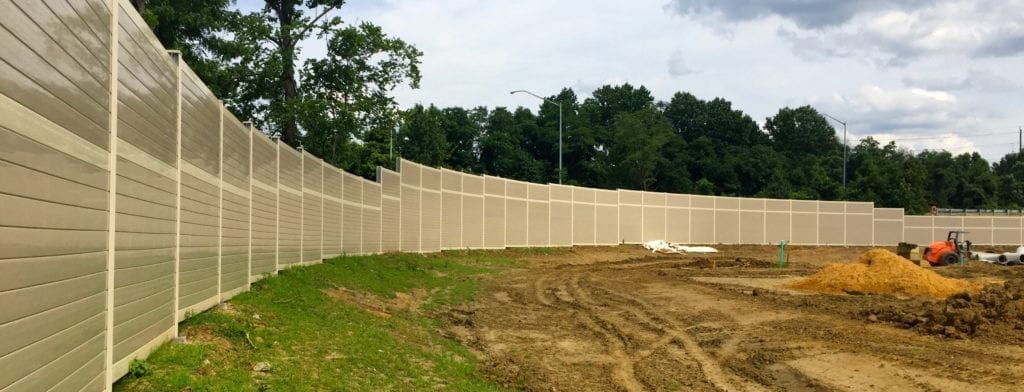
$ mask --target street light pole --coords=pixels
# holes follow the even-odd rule
[[[559,110],[559,158],[558,179],[558,183],[562,185],[562,173],[563,169],[562,160],[562,153],[563,147],[562,142],[563,136],[563,123],[562,104],[545,98],[526,90],[515,90],[510,92],[510,94],[525,93],[542,100],[557,106]]]
[[[843,148],[844,152],[843,157],[843,174],[842,185],[845,190],[846,185],[847,173],[847,157],[848,153],[847,136],[847,126],[846,122],[840,120],[828,114],[821,112],[824,116],[837,122],[843,125]]]

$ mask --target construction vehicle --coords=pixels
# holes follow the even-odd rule
[[[933,243],[923,248],[921,258],[933,266],[944,266],[958,264],[962,256],[966,258],[970,258],[971,248],[971,241],[960,242],[961,234],[969,233],[965,231],[949,231],[946,240]]]

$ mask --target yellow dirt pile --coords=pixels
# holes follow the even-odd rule
[[[826,293],[859,293],[892,294],[908,296],[930,296],[934,298],[943,298],[959,292],[980,290],[982,284],[959,279],[945,278],[932,271],[921,267],[885,249],[872,249],[860,255],[856,261],[842,264],[833,264],[812,275],[786,286],[796,290]]]

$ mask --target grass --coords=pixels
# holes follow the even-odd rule
[[[314,266],[290,269],[254,284],[253,290],[234,297],[228,309],[214,309],[196,315],[180,324],[181,333],[188,337],[187,343],[166,343],[136,367],[143,370],[122,379],[114,388],[119,391],[183,391],[426,390],[490,391],[503,389],[478,373],[476,359],[466,348],[440,335],[440,318],[445,308],[470,301],[488,275],[521,265],[513,258],[519,255],[516,251],[456,251],[433,255],[398,254],[358,257],[339,257]],[[397,295],[419,289],[428,294],[417,310],[390,308],[384,314],[357,303],[343,301],[324,294],[326,289],[343,287],[350,293],[386,303]],[[268,363],[270,371],[255,371],[254,365]]]

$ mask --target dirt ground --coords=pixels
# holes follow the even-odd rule
[[[538,391],[670,391],[674,390],[775,391],[896,391],[1001,391],[1024,390],[1024,330],[983,330],[967,339],[953,339],[905,329],[872,316],[876,308],[913,306],[916,300],[883,295],[835,295],[809,294],[781,289],[782,284],[814,272],[828,263],[852,260],[869,248],[815,247],[789,247],[787,268],[777,269],[777,246],[721,246],[718,255],[653,255],[640,247],[576,248],[568,255],[530,256],[527,268],[511,271],[490,282],[473,305],[451,310],[446,320],[445,332],[474,349],[483,359],[490,376],[507,385]],[[1008,279],[1024,275],[1024,267],[998,267],[977,263],[935,270],[944,275],[975,279]]]

